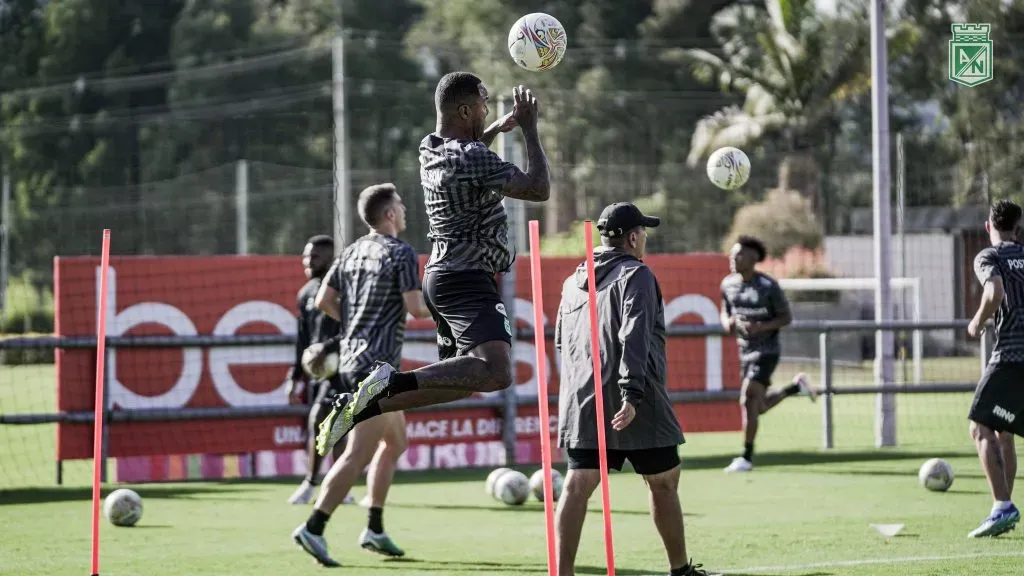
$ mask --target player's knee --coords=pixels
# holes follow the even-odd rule
[[[672,469],[661,473],[648,476],[645,477],[650,491],[656,496],[662,496],[668,494],[676,494],[678,489],[679,473],[679,467],[677,466]]]
[[[588,499],[596,489],[600,482],[600,474],[598,470],[585,470],[577,469],[568,471],[563,488],[563,497],[573,498]]]
[[[498,360],[488,360],[489,386],[489,391],[493,392],[505,390],[511,386],[513,382],[513,374],[511,364],[508,360],[500,359]]]
[[[995,440],[996,437],[994,431],[986,426],[972,421],[970,425],[970,431],[972,439],[976,441],[990,441]]]

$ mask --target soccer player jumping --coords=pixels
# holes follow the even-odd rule
[[[432,249],[423,280],[424,297],[436,326],[440,362],[411,371],[399,373],[389,362],[378,363],[353,394],[339,394],[331,412],[321,425],[316,449],[324,454],[358,423],[388,412],[444,403],[476,393],[505,390],[513,381],[511,354],[512,320],[507,317],[494,276],[509,270],[516,256],[502,201],[505,197],[537,202],[548,200],[550,188],[548,164],[537,130],[538,102],[530,90],[518,85],[513,91],[514,109],[487,127],[489,94],[480,78],[468,72],[452,72],[439,79],[434,96],[437,119],[436,130],[422,140],[419,147],[421,184],[424,193]],[[513,164],[505,161],[488,148],[498,133],[510,131],[519,125],[525,139],[528,168],[525,173]]]
[[[770,391],[771,377],[780,359],[779,329],[789,324],[792,319],[788,301],[776,280],[756,270],[756,264],[766,258],[766,248],[759,239],[742,235],[733,246],[730,255],[730,268],[732,273],[724,278],[721,284],[722,301],[721,322],[727,333],[736,333],[741,355],[743,424],[745,439],[743,455],[735,458],[724,471],[730,473],[751,471],[754,441],[758,430],[759,417],[789,396],[806,395],[816,399],[816,393],[805,374],[797,374],[785,389]]]
[[[969,336],[976,337],[981,334],[987,321],[994,315],[996,340],[986,369],[979,382],[969,414],[971,436],[975,442],[982,469],[987,479],[994,502],[989,516],[975,529],[968,534],[969,538],[997,536],[1015,528],[1020,519],[1020,512],[1011,500],[1017,466],[1014,435],[1024,436],[1024,322],[1021,318],[1021,309],[1024,304],[1024,247],[1014,241],[1022,216],[1022,207],[1004,199],[992,205],[985,225],[992,245],[980,251],[974,261],[974,270],[978,280],[984,287],[979,307],[968,327]]]

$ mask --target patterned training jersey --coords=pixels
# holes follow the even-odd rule
[[[1024,246],[1013,242],[1002,242],[997,245],[985,248],[978,253],[974,261],[974,271],[982,287],[990,278],[1001,277],[1004,290],[1004,297],[995,314],[995,334],[996,338],[990,359],[991,364],[1024,362],[1024,317],[1021,312],[1024,305]]]
[[[515,165],[503,160],[480,141],[443,138],[433,133],[422,139],[419,149],[420,174],[429,224],[428,236],[432,242],[432,249],[426,270],[483,270],[492,274],[505,272],[510,268],[515,257],[515,247],[508,228],[506,213],[502,203],[504,185],[521,172]]]
[[[730,316],[737,316],[751,322],[767,322],[789,313],[789,303],[777,281],[771,277],[756,271],[750,282],[744,282],[740,274],[731,274],[725,277],[721,284],[721,291],[723,307]],[[737,340],[741,354],[745,358],[764,356],[780,355],[779,330],[744,336],[737,334]]]
[[[387,362],[398,369],[404,336],[406,313],[402,293],[421,289],[416,254],[410,244],[391,236],[372,233],[358,239],[346,248],[332,266],[327,276],[329,286],[338,291],[341,301],[340,372],[368,372],[376,361]]]

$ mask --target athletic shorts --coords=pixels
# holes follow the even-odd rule
[[[970,420],[996,431],[1006,431],[1024,437],[1024,363],[1001,363],[988,366],[979,382],[968,416]]]
[[[437,326],[438,357],[442,360],[465,354],[480,344],[497,340],[511,343],[511,325],[502,302],[495,277],[487,272],[475,271],[427,271],[423,283],[424,300]]]
[[[669,446],[649,449],[629,450],[621,450],[611,449],[607,450],[607,459],[609,468],[621,472],[625,460],[629,460],[636,473],[640,475],[655,475],[672,469],[680,464],[677,446]],[[568,469],[599,469],[599,451],[594,449],[567,448]]]
[[[771,386],[771,378],[779,362],[779,356],[773,355],[763,355],[747,359],[741,359],[741,374],[742,380],[749,380],[758,382],[766,386]]]
[[[368,376],[368,372],[358,373],[349,373],[337,373],[329,379],[315,382],[311,385],[316,391],[314,399],[314,403],[326,405],[331,405],[336,395],[347,392],[354,393],[357,388],[359,383]]]

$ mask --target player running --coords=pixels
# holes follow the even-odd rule
[[[506,197],[532,201],[548,200],[550,186],[547,160],[537,131],[538,103],[531,91],[519,85],[513,90],[514,110],[485,128],[488,111],[488,90],[479,77],[467,72],[452,72],[441,78],[435,90],[436,130],[420,142],[421,181],[429,220],[429,236],[433,244],[423,283],[425,300],[436,325],[440,362],[413,371],[399,372],[388,362],[379,363],[354,393],[339,396],[331,413],[320,427],[316,448],[323,454],[358,423],[383,413],[448,402],[478,392],[495,392],[509,387],[513,380],[510,352],[512,325],[500,297],[495,276],[510,269],[516,255],[501,198]],[[526,173],[504,160],[487,148],[498,133],[509,131],[519,125],[525,138],[528,169]]]
[[[340,391],[340,382],[335,378],[322,381],[312,381],[302,368],[302,354],[310,345],[322,342],[336,335],[339,329],[337,321],[325,315],[315,304],[316,295],[334,257],[334,241],[330,236],[317,235],[308,239],[302,254],[302,263],[307,282],[297,293],[297,336],[295,357],[288,388],[289,402],[293,404],[312,402],[307,421],[308,452],[307,473],[300,485],[287,501],[292,504],[308,504],[319,481],[322,456],[315,450],[315,438],[318,426],[330,411],[330,399]],[[333,451],[336,460],[345,446],[339,443]],[[351,497],[346,497],[346,502],[351,501]]]
[[[772,375],[780,359],[779,329],[791,323],[792,318],[787,298],[775,279],[754,269],[766,256],[765,246],[759,239],[742,235],[730,250],[730,274],[721,281],[722,306],[720,320],[727,333],[736,334],[741,356],[743,423],[745,441],[743,454],[733,460],[723,471],[730,473],[751,471],[755,437],[758,431],[759,417],[789,396],[806,395],[815,401],[816,393],[805,374],[799,372],[783,390],[769,390]]]
[[[346,390],[353,390],[379,360],[393,367],[399,366],[407,312],[418,318],[429,317],[422,295],[418,274],[419,265],[413,247],[396,237],[405,229],[405,208],[393,184],[381,184],[362,190],[358,202],[358,213],[371,231],[347,247],[329,272],[316,297],[316,305],[344,327],[338,335],[317,347],[320,353],[313,363],[321,362],[326,352],[339,351],[339,376]],[[339,565],[329,556],[323,533],[329,518],[366,467],[374,460],[367,478],[370,503],[368,526],[361,533],[359,543],[363,548],[388,556],[403,556],[403,552],[383,530],[383,505],[400,456],[406,448],[404,413],[396,411],[355,427],[343,454],[330,468],[309,519],[293,531],[293,540],[326,567]]]
[[[1022,216],[1021,206],[1004,199],[992,205],[985,226],[992,245],[980,251],[974,261],[974,270],[978,280],[983,286],[983,294],[977,311],[968,327],[969,336],[976,337],[983,333],[985,323],[995,315],[995,341],[987,367],[979,382],[969,414],[970,429],[994,502],[990,514],[967,537],[972,538],[1000,535],[1014,529],[1020,518],[1020,512],[1011,500],[1017,466],[1014,435],[1024,436],[1024,320],[1021,315],[1024,304],[1024,247],[1014,241]]]

